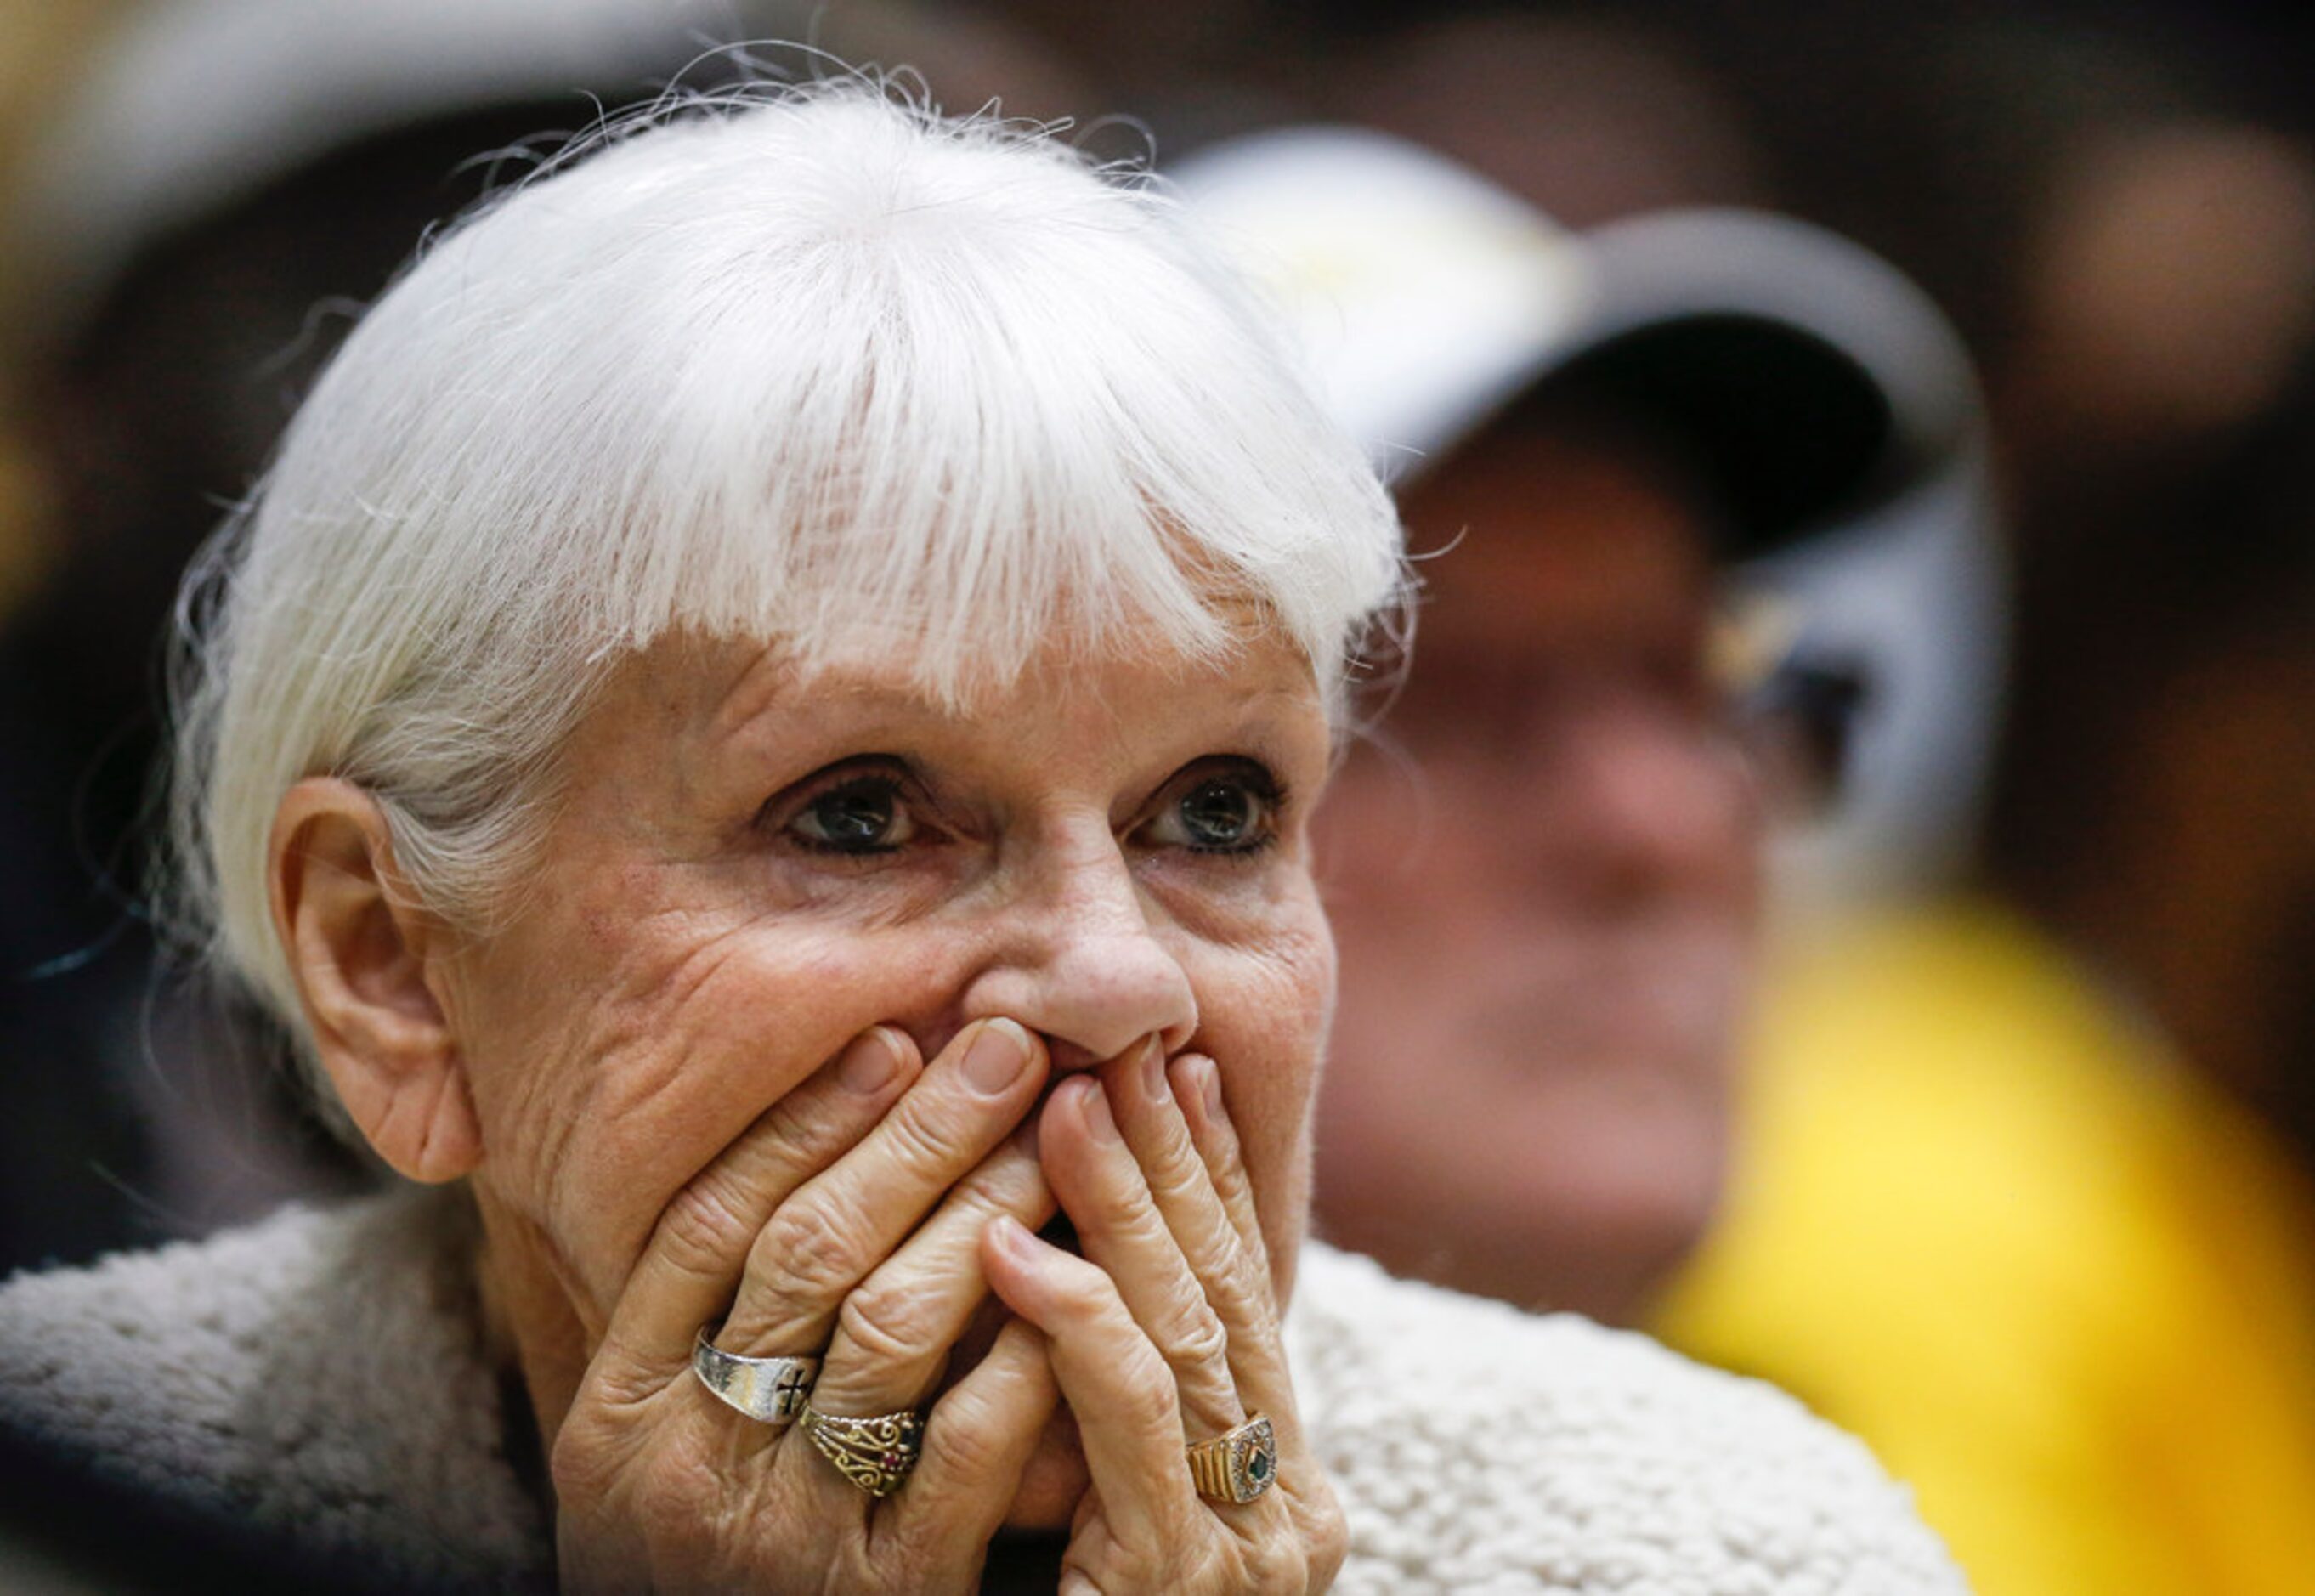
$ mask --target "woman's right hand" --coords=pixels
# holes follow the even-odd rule
[[[1024,1124],[1048,1072],[1045,1051],[1024,1027],[1002,1018],[967,1025],[928,1066],[903,1033],[880,1025],[779,1101],[670,1202],[629,1278],[573,1402],[551,1440],[561,1582],[569,1589],[971,1590],[1058,1398],[1043,1339],[1024,1323],[1008,1320],[981,1360],[939,1397],[926,1423],[921,1460],[898,1494],[878,1502],[842,1477],[798,1424],[777,1431],[723,1405],[692,1377],[692,1343],[702,1324],[724,1319],[715,1344],[742,1356],[821,1356],[812,1406],[831,1415],[868,1416],[918,1409],[944,1375],[952,1350],[989,1293],[979,1256],[982,1230],[1002,1214],[1033,1230],[1055,1210]]]

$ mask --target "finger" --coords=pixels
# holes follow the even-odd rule
[[[1232,1375],[1245,1405],[1271,1415],[1284,1450],[1299,1452],[1301,1436],[1291,1380],[1278,1328],[1281,1313],[1266,1247],[1234,1128],[1226,1113],[1218,1064],[1204,1055],[1184,1054],[1166,1069],[1169,1095],[1231,1237],[1184,1242],[1218,1310],[1230,1332]]]
[[[686,1370],[699,1326],[724,1315],[763,1224],[780,1202],[866,1137],[920,1072],[915,1042],[893,1027],[879,1025],[857,1038],[838,1056],[772,1105],[670,1200],[624,1286],[597,1357],[607,1373],[661,1384]]]
[[[1033,1148],[1033,1129],[1026,1125],[962,1181],[910,1239],[845,1298],[810,1401],[814,1412],[839,1417],[872,1417],[915,1410],[938,1381],[977,1310],[989,1301],[989,1289],[979,1258],[980,1232],[999,1213],[1040,1225],[1053,1212],[1052,1198]],[[835,1522],[860,1511],[858,1490],[811,1446],[784,1448],[778,1467],[785,1488]],[[978,1481],[969,1489],[989,1490],[989,1481]]]
[[[1055,1202],[1034,1148],[1033,1127],[1024,1127],[959,1184],[918,1231],[844,1299],[813,1396],[813,1405],[830,1414],[870,1414],[914,1406],[936,1382],[956,1342],[989,1296],[980,1258],[980,1234],[1000,1213],[1034,1228],[1052,1216]]]
[[[1214,1068],[1211,1060],[1185,1057],[1170,1070],[1155,1037],[1144,1050],[1103,1070],[1120,1127],[1162,1218],[1229,1338],[1230,1361],[1234,1368],[1264,1343],[1275,1343],[1279,1308],[1264,1255],[1248,1245],[1218,1191],[1175,1088],[1173,1074],[1190,1078]],[[1272,1393],[1250,1391],[1241,1376],[1232,1383],[1249,1408],[1273,1399]]]
[[[1086,1255],[1107,1275],[1132,1319],[1167,1361],[1189,1433],[1202,1438],[1234,1428],[1246,1417],[1229,1369],[1229,1334],[1175,1238],[1117,1123],[1109,1092],[1091,1077],[1068,1080],[1052,1094],[1039,1122],[1039,1146],[1056,1196],[1074,1224]],[[1216,1203],[1210,1223],[1226,1225]],[[1138,1060],[1128,1060],[1125,1075],[1131,1077]]]
[[[869,1134],[839,1160],[797,1189],[770,1214],[748,1253],[745,1277],[718,1344],[749,1355],[817,1354],[829,1344],[839,1305],[924,1219],[945,1194],[1023,1122],[1043,1078],[1046,1057],[1041,1044],[1019,1024],[1002,1018],[980,1022],[959,1033]]]
[[[1267,1251],[1237,1138],[1225,1109],[1220,1070],[1212,1059],[1198,1054],[1184,1054],[1167,1070],[1172,1092],[1211,1184],[1242,1244],[1253,1253],[1267,1278]]]
[[[1024,1472],[1060,1400],[1044,1335],[1028,1322],[1007,1319],[987,1355],[936,1403],[928,1416],[919,1466],[896,1499],[892,1517],[897,1534],[922,1547],[963,1547],[981,1556],[1019,1494]],[[955,1558],[918,1557],[922,1566],[953,1567]]]
[[[1055,1383],[1076,1417],[1091,1480],[1109,1529],[1126,1547],[1160,1565],[1189,1554],[1203,1514],[1187,1468],[1175,1382],[1163,1356],[1133,1320],[1109,1276],[1098,1266],[1043,1242],[1017,1223],[999,1219],[986,1232],[982,1259],[991,1284],[1008,1308],[1045,1334]]]

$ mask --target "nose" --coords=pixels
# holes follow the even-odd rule
[[[1043,1034],[1056,1071],[1097,1065],[1155,1032],[1168,1054],[1185,1045],[1198,1025],[1197,1000],[1186,971],[1162,938],[1159,912],[1148,903],[1123,850],[1101,817],[1074,836],[1040,844],[1008,899],[989,956],[963,997],[968,1019],[1006,1015]]]

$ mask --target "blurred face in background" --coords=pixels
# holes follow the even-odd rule
[[[1501,427],[1464,448],[1403,497],[1412,548],[1446,550],[1428,564],[1414,672],[1375,744],[1356,750],[1320,818],[1322,865],[1343,958],[1342,1002],[1318,1122],[1320,1233],[1408,1273],[1521,1302],[1627,1320],[1649,1286],[1693,1244],[1712,1213],[1725,1157],[1732,1055],[1751,970],[1759,892],[1761,806],[1706,661],[1714,594],[1705,519],[1668,463],[1610,435]]]

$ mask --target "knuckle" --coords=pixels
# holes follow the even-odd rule
[[[1348,1546],[1347,1531],[1344,1530],[1329,1542],[1309,1547],[1306,1555],[1302,1577],[1293,1588],[1299,1591],[1324,1591],[1334,1586],[1347,1558]]]
[[[1188,1555],[1175,1581],[1175,1589],[1207,1592],[1250,1592],[1263,1590],[1259,1558],[1229,1539],[1208,1539]]]
[[[1209,1299],[1217,1308],[1242,1324],[1261,1322],[1272,1317],[1270,1287],[1265,1270],[1258,1265],[1251,1252],[1233,1237],[1222,1246],[1222,1255],[1206,1276]]]
[[[1136,1193],[1107,1193],[1099,1202],[1079,1204],[1078,1220],[1081,1233],[1098,1229],[1108,1240],[1119,1258],[1149,1262],[1142,1266],[1170,1267],[1166,1255],[1180,1252],[1175,1238],[1157,1210]]]
[[[751,1206],[719,1170],[711,1170],[679,1190],[662,1214],[659,1228],[660,1246],[669,1260],[687,1273],[705,1275],[723,1272],[747,1255],[758,1219],[749,1211]]]
[[[1085,1567],[1065,1565],[1060,1590],[1061,1596],[1101,1596],[1109,1592],[1157,1592],[1228,1591],[1237,1587],[1193,1575],[1194,1564],[1186,1564],[1179,1555],[1170,1555],[1112,1536],[1102,1547],[1097,1560]]]
[[[947,1404],[924,1432],[922,1466],[929,1466],[926,1471],[946,1479],[978,1481],[993,1478],[1005,1461],[1003,1446],[990,1427],[989,1415],[975,1403]]]
[[[924,1295],[900,1287],[872,1281],[847,1295],[838,1313],[840,1333],[874,1363],[909,1361],[926,1354],[933,1339]]]
[[[1234,1135],[1223,1132],[1218,1135],[1208,1157],[1209,1175],[1218,1192],[1225,1195],[1244,1190],[1245,1175],[1239,1146]]]
[[[1202,1298],[1178,1306],[1164,1331],[1164,1344],[1172,1361],[1178,1366],[1217,1363],[1227,1360],[1229,1341],[1228,1331],[1220,1318]]]
[[[1034,1154],[1009,1144],[991,1156],[976,1173],[971,1183],[976,1201],[984,1202],[992,1210],[1010,1210],[1022,1204],[1049,1199],[1051,1192],[1040,1162]]]
[[[1002,1214],[1020,1218],[1051,1201],[1051,1191],[1033,1157],[1000,1152],[983,1163],[954,1187],[949,1202],[967,1213],[990,1218]]]
[[[761,1120],[749,1134],[747,1162],[760,1181],[761,1171],[778,1172],[792,1180],[820,1169],[842,1145],[843,1136],[822,1116],[801,1116],[785,1111],[785,1104]]]
[[[1219,1234],[1202,1237],[1195,1245],[1184,1247],[1189,1265],[1201,1288],[1203,1304],[1227,1324],[1258,1325],[1270,1318],[1267,1275],[1232,1228],[1221,1227]]]
[[[1261,1590],[1299,1596],[1314,1589],[1325,1589],[1324,1584],[1313,1584],[1311,1569],[1301,1547],[1289,1543],[1271,1560],[1257,1585]]]
[[[1126,1241],[1137,1248],[1161,1254],[1176,1250],[1176,1243],[1161,1210],[1141,1192],[1129,1186],[1113,1196],[1117,1208],[1116,1222]]]
[[[879,1132],[888,1154],[903,1174],[944,1185],[953,1179],[960,1154],[971,1146],[971,1138],[954,1133],[958,1128],[932,1123],[928,1117],[936,1112],[921,1093],[904,1099],[899,1110],[886,1119]]]
[[[1318,1477],[1305,1496],[1300,1525],[1301,1547],[1308,1571],[1303,1589],[1324,1589],[1332,1583],[1347,1557],[1350,1538],[1347,1519],[1329,1484]]]
[[[815,1200],[792,1201],[776,1210],[764,1228],[749,1256],[747,1272],[749,1283],[787,1297],[809,1299],[834,1298],[850,1290],[865,1272],[860,1238],[863,1230],[845,1204],[825,1194]]]
[[[1256,1253],[1237,1225],[1232,1223],[1226,1210],[1222,1222],[1207,1234],[1204,1252],[1216,1272],[1238,1276],[1255,1272],[1257,1267]]]
[[[1273,1540],[1246,1552],[1231,1588],[1249,1592],[1275,1593],[1305,1592],[1308,1587],[1298,1548],[1291,1543]]]
[[[1193,1150],[1184,1143],[1166,1145],[1145,1167],[1145,1175],[1155,1199],[1168,1205],[1185,1204],[1205,1199],[1211,1189],[1211,1178]]]
[[[1326,1587],[1312,1583],[1313,1569],[1299,1527],[1282,1514],[1267,1516],[1264,1524],[1240,1546],[1234,1589],[1264,1592],[1300,1592]]]
[[[1274,1313],[1276,1306],[1270,1256],[1266,1242],[1249,1205],[1244,1226],[1233,1223],[1222,1246],[1226,1261],[1216,1270],[1216,1278],[1248,1308]]]
[[[1129,1361],[1118,1415],[1137,1432],[1155,1433],[1170,1427],[1178,1431],[1181,1424],[1179,1400],[1171,1370],[1161,1357],[1144,1342],[1140,1353]]]

